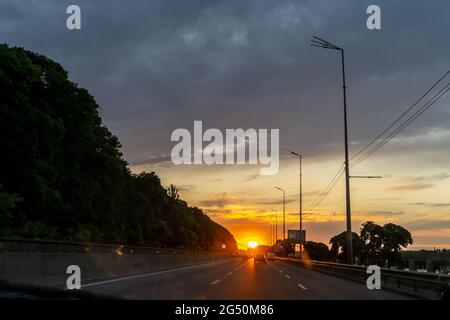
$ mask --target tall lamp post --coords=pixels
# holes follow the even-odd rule
[[[351,218],[350,195],[350,184],[349,161],[349,155],[348,138],[347,115],[346,86],[345,68],[344,53],[344,49],[336,46],[327,41],[315,36],[314,35],[310,45],[320,47],[322,48],[340,51],[341,55],[343,90],[344,116],[344,120],[345,152],[345,169],[346,191],[346,222],[347,226],[346,237],[347,250],[346,251],[348,264],[353,264],[353,252],[352,241]]]
[[[276,241],[275,238],[275,219],[276,218],[272,217],[272,245],[274,245]]]
[[[298,157],[299,159],[299,238],[300,248],[299,258],[302,259],[302,241],[303,239],[301,237],[303,228],[302,227],[302,214],[303,216],[302,209],[302,155],[299,154],[289,149],[287,150],[293,155]]]
[[[269,239],[268,243],[270,247],[273,243],[273,225],[272,223],[268,223],[267,228],[268,226],[268,241]]]
[[[275,186],[274,188],[275,188],[280,191],[283,192],[283,255],[286,256],[286,251],[285,234],[285,190],[284,190],[280,188]]]
[[[274,240],[276,241],[274,241],[276,245],[277,239],[278,241],[277,232],[278,227],[277,224],[277,211],[273,209],[269,209],[274,212],[275,212],[275,238]]]

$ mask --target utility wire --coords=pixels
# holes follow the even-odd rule
[[[344,171],[344,165],[345,164],[341,165],[339,169],[335,175],[331,180],[326,187],[312,203],[306,211],[311,211],[315,209],[330,192],[338,182]]]
[[[425,105],[420,108],[389,135],[379,142],[367,152],[356,160],[350,167],[354,167],[377,151],[385,144],[399,133],[428,109],[450,90],[450,83],[449,83],[429,100]],[[405,111],[393,122],[379,134],[368,144],[349,159],[352,160],[356,158],[376,142],[392,128],[426,97],[440,82],[450,74],[450,69],[437,81],[432,85],[433,86],[420,97]],[[331,180],[327,186],[311,204],[306,211],[313,211],[332,190],[340,179],[344,172],[345,164],[343,164],[339,169],[335,176]]]
[[[450,74],[450,70],[448,70],[440,79],[433,84],[431,88],[420,97],[405,111],[393,122],[385,129],[379,134],[368,144],[357,153],[350,158],[350,162],[354,159],[368,148],[373,144],[387,132],[394,126],[410,111],[426,96],[445,78]]]
[[[407,119],[395,130],[378,143],[366,153],[353,162],[351,166],[352,168],[370,156],[384,146],[388,142],[397,135],[411,123],[415,120],[432,106],[439,100],[448,92],[450,91],[450,83],[449,83],[437,93],[426,103]]]
[[[344,169],[339,172],[339,174],[329,188],[327,190],[326,189],[322,195],[314,205],[309,209],[306,211],[314,211],[315,209],[326,197],[333,189],[344,173]]]

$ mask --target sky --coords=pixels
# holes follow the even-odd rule
[[[298,161],[287,152],[288,147],[303,155],[303,184],[304,222],[308,240],[328,242],[331,237],[345,230],[345,197],[344,178],[340,180],[324,200],[311,211],[311,205],[339,169],[344,160],[342,92],[339,52],[310,47],[309,41],[314,34],[345,48],[347,80],[350,155],[355,154],[400,115],[450,68],[449,0],[371,1],[352,0],[270,1],[266,0],[232,1],[59,1],[0,1],[0,42],[41,53],[63,65],[72,81],[89,90],[99,104],[104,124],[120,139],[124,156],[133,172],[154,171],[160,176],[164,185],[175,184],[190,205],[202,208],[211,218],[227,227],[241,244],[249,241],[270,242],[271,225],[276,211],[278,219],[278,237],[282,234],[282,194],[272,186],[278,186],[286,190],[286,229],[298,229],[299,194]],[[382,179],[351,179],[352,229],[357,232],[365,221],[399,224],[411,231],[414,241],[413,249],[450,247],[450,99],[449,94],[440,100],[375,154],[351,169],[351,175],[377,175]],[[204,128],[232,129],[237,128],[280,129],[280,167],[277,175],[261,176],[257,165],[174,165],[169,158],[174,144],[169,138],[176,128],[192,129],[194,120],[202,120]],[[66,25],[66,7],[75,3],[81,7],[81,30],[67,30]],[[381,30],[368,30],[366,8],[373,3],[381,7]]]

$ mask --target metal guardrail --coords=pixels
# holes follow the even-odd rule
[[[199,255],[203,254],[214,255],[234,255],[230,251],[217,249],[207,250],[199,250],[180,248],[166,248],[142,246],[123,245],[119,244],[83,243],[77,242],[44,240],[28,239],[0,238],[0,253],[11,252],[28,252],[67,253],[111,253],[120,255],[125,254],[169,254],[192,255]]]
[[[380,268],[381,272],[382,288],[401,292],[414,295],[419,297],[435,299],[441,297],[444,291],[450,290],[450,276],[444,274],[434,273],[427,273],[385,268]],[[366,271],[368,266],[351,265],[327,262],[323,262],[308,260],[301,260],[289,258],[285,258],[277,257],[276,259],[294,264],[316,271],[365,283],[369,275]]]

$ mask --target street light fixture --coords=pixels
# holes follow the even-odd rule
[[[284,256],[286,256],[286,252],[285,235],[285,190],[282,189],[278,187],[275,186],[273,187],[282,192],[283,192],[283,252]]]
[[[345,64],[344,55],[344,49],[336,46],[327,41],[316,36],[314,35],[310,45],[326,49],[336,50],[340,51],[341,55],[343,90],[344,116],[345,146],[345,163],[346,197],[346,218],[347,230],[346,235],[347,251],[346,249],[347,257],[347,264],[353,264],[353,252],[352,241],[351,218],[350,193],[350,184],[349,161],[348,131],[347,122],[347,112],[346,89]]]
[[[302,259],[302,241],[301,236],[303,228],[302,227],[302,217],[303,213],[302,206],[302,155],[295,152],[289,149],[287,149],[291,154],[298,157],[299,159],[299,235],[300,249],[299,258]]]

